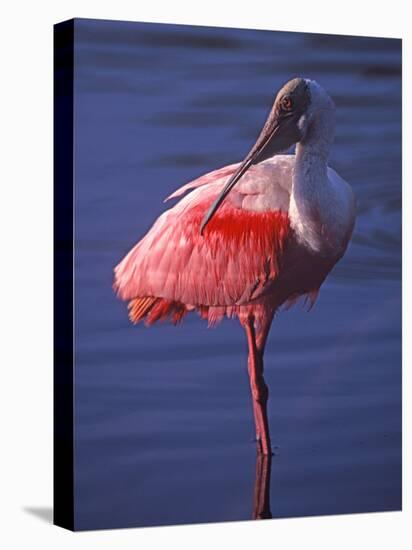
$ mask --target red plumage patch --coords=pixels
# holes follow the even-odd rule
[[[227,256],[235,256],[238,263],[247,272],[250,268],[250,277],[261,276],[256,271],[257,264],[269,270],[268,276],[272,278],[276,276],[279,268],[279,260],[284,248],[290,229],[290,222],[288,214],[279,210],[259,212],[233,208],[232,206],[223,204],[207,225],[202,236],[200,234],[200,225],[204,215],[210,205],[202,204],[191,209],[190,217],[187,221],[185,229],[186,238],[194,239],[198,246],[203,244],[206,249],[210,250],[213,258],[219,260],[219,254],[223,249]]]
[[[272,247],[278,252],[281,252],[290,228],[290,222],[287,212],[277,211],[256,212],[230,208],[226,209],[222,206],[222,212],[218,212],[212,219],[206,227],[204,231],[204,235],[209,241],[214,246],[223,242],[228,245],[233,246],[250,246],[257,247],[256,252],[263,252],[263,248]],[[203,209],[198,209],[203,211],[197,215],[200,217],[199,226],[204,213]],[[199,220],[194,219],[195,223]]]

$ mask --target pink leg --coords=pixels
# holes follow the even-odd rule
[[[265,455],[271,454],[271,448],[267,412],[268,389],[263,376],[263,354],[267,336],[270,327],[270,323],[259,331],[258,335],[256,335],[253,318],[249,318],[245,325],[249,348],[248,367],[251,391],[252,395],[256,434],[258,442],[258,449]]]

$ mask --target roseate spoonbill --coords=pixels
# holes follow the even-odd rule
[[[241,163],[227,166],[202,176],[174,192],[168,199],[178,197],[189,191],[176,205],[162,214],[147,233],[115,268],[114,288],[120,298],[129,301],[129,318],[134,323],[144,320],[147,325],[168,318],[176,324],[189,312],[195,310],[213,326],[224,317],[237,317],[246,332],[249,352],[248,365],[258,448],[265,455],[271,453],[267,408],[268,390],[263,375],[263,356],[268,333],[275,313],[282,304],[290,305],[303,294],[312,306],[320,287],[327,275],[345,252],[352,233],[355,219],[355,203],[351,188],[327,163],[335,128],[335,105],[324,89],[313,80],[294,78],[281,88],[256,143]],[[295,155],[278,154],[296,143]]]

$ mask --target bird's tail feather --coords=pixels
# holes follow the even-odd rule
[[[144,319],[144,318],[150,311],[153,307],[158,298],[149,296],[150,297],[139,297],[132,300],[128,303],[129,317],[130,321],[135,324]]]
[[[136,324],[145,319],[145,324],[149,326],[160,320],[167,320],[169,317],[173,324],[179,323],[186,314],[188,310],[184,304],[174,301],[170,301],[160,297],[147,296],[143,297],[137,297],[131,300],[128,305],[129,313],[129,318],[132,323]]]

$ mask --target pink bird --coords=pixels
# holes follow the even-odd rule
[[[129,302],[129,317],[134,324],[144,320],[147,326],[166,318],[177,324],[188,312],[196,311],[213,326],[224,317],[237,318],[246,331],[249,352],[248,363],[258,450],[265,455],[271,454],[267,409],[268,391],[263,375],[263,358],[266,341],[274,315],[283,304],[290,305],[304,295],[312,306],[320,287],[328,274],[345,252],[353,230],[355,219],[355,202],[350,186],[327,164],[336,124],[334,103],[322,87],[312,80],[297,78],[285,84],[278,93],[266,122],[254,146],[242,162],[225,167],[204,175],[174,192],[168,199],[184,196],[176,205],[162,214],[147,233],[115,268],[114,288],[120,298]],[[279,155],[294,144],[298,144],[294,155]]]

